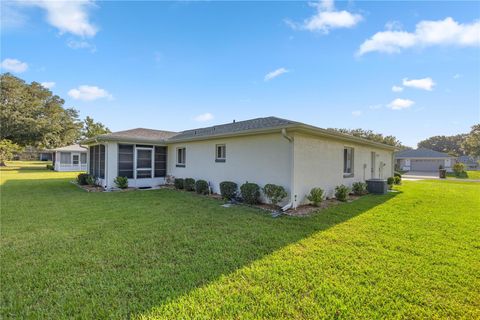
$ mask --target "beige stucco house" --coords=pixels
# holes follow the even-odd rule
[[[247,181],[256,183],[262,186],[270,182],[282,186],[288,191],[288,198],[284,201],[295,207],[305,202],[305,197],[313,187],[320,187],[326,190],[327,196],[333,196],[335,187],[342,184],[351,186],[353,182],[374,178],[385,178],[393,176],[394,147],[297,122],[273,117],[267,117],[178,132],[144,129],[135,129],[101,135],[83,142],[89,148],[88,163],[88,171],[99,178],[100,183],[107,189],[115,188],[114,179],[118,176],[127,176],[131,187],[154,187],[165,183],[167,177],[203,179],[209,182],[214,193],[219,191],[219,184],[223,181],[233,181],[240,185]]]

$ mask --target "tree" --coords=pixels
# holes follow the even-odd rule
[[[111,132],[106,126],[99,122],[95,122],[93,118],[87,116],[83,123],[82,135],[82,139],[85,139],[94,137],[103,134],[109,133]]]
[[[331,128],[327,129],[337,132],[354,136],[362,138],[376,142],[382,143],[400,148],[401,149],[408,149],[408,147],[404,146],[396,137],[392,136],[383,136],[383,134],[373,132],[372,130],[365,130],[360,128],[356,129],[346,129]]]
[[[14,154],[21,151],[22,149],[20,146],[7,139],[4,139],[0,140],[0,166],[5,166],[5,161],[10,160],[12,159]]]
[[[0,122],[2,126],[0,133],[0,139],[8,139],[21,146],[31,146],[45,148],[52,148],[71,144],[77,141],[80,136],[82,125],[78,118],[78,112],[74,109],[67,109],[63,108],[64,100],[36,82],[29,84],[22,80],[8,73],[0,75]]]
[[[462,142],[462,146],[464,149],[466,154],[476,157],[480,157],[480,124],[475,124],[477,125],[472,126],[470,132],[466,137],[463,143]]]
[[[417,146],[420,148],[425,148],[437,151],[442,152],[448,153],[456,156],[465,154],[464,147],[463,149],[462,144],[465,140],[467,136],[466,134],[460,134],[452,136],[434,136],[427,139],[419,142]]]

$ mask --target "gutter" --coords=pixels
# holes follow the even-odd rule
[[[292,136],[288,136],[286,128],[282,128],[281,131],[282,137],[289,141],[291,148],[291,183],[291,191],[290,189],[291,194],[289,203],[288,203],[280,209],[284,212],[293,207],[294,205],[293,201],[294,191],[293,192],[294,186],[294,152],[293,145],[294,139]]]

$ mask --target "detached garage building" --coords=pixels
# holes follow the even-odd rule
[[[439,170],[440,166],[446,169],[450,172],[455,162],[455,158],[446,153],[445,153],[423,148],[421,148],[414,150],[406,150],[395,153],[395,166],[401,170],[407,171],[428,172],[433,172]]]

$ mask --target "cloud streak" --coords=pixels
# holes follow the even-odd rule
[[[404,78],[402,83],[404,87],[408,87],[425,90],[430,91],[432,91],[434,86],[435,86],[435,82],[429,77],[425,78],[419,79],[413,79],[409,80],[408,78]]]
[[[82,85],[77,88],[76,88],[69,90],[68,95],[72,98],[78,100],[89,101],[98,100],[96,99],[106,98],[110,100],[114,98],[113,97],[109,92],[104,89],[97,87],[99,86]]]
[[[210,121],[214,119],[214,115],[210,113],[207,112],[196,116],[195,118],[194,116],[194,120],[198,122],[206,122]]]
[[[289,72],[290,71],[283,67],[275,70],[266,74],[264,78],[264,81],[269,81],[281,75]]]
[[[7,58],[0,63],[0,67],[5,70],[11,72],[17,73],[21,73],[25,72],[28,68],[28,64],[17,59]]]

